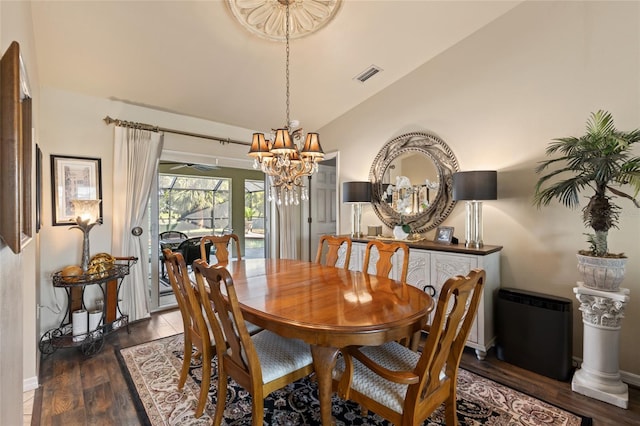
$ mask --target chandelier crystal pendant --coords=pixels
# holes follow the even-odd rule
[[[290,28],[290,1],[282,0],[286,7],[286,123],[284,127],[276,130],[273,142],[266,140],[264,133],[254,133],[250,149],[248,155],[254,158],[254,169],[260,168],[266,175],[271,176],[271,185],[273,190],[269,197],[270,201],[275,201],[280,205],[299,205],[300,200],[308,200],[308,194],[302,178],[311,175],[318,170],[318,162],[324,158],[324,153],[321,147],[318,133],[308,133],[301,151],[293,139],[301,138],[301,129],[292,130],[290,116],[290,89],[289,64],[290,48],[289,44]]]

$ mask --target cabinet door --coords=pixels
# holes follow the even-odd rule
[[[447,279],[456,275],[467,275],[472,269],[477,267],[478,261],[476,257],[456,254],[433,253],[431,256],[431,284],[434,288],[436,293],[434,297],[436,300],[439,298],[441,289]],[[476,317],[468,338],[468,342],[478,343],[478,318]],[[432,313],[430,320],[434,317]]]
[[[431,253],[431,269],[432,285],[436,288],[437,296],[447,279],[456,275],[467,275],[471,269],[477,267],[477,258],[474,256],[469,256],[457,254]]]
[[[422,290],[424,290],[426,286],[430,284],[430,253],[423,251],[410,250],[407,277],[407,283]],[[399,259],[398,269],[400,268],[402,263],[402,259]]]

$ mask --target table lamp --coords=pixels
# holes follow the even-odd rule
[[[88,268],[89,258],[89,231],[98,223],[100,223],[100,208],[99,208],[101,200],[85,200],[75,199],[70,201],[73,206],[76,225],[71,227],[70,229],[80,229],[83,233],[83,241],[81,266],[83,271],[86,272]]]
[[[361,231],[361,223],[362,203],[367,203],[371,202],[371,183],[367,181],[355,181],[351,182],[343,182],[343,203],[352,203],[352,221],[351,236],[355,238],[360,238],[364,235]]]
[[[478,248],[483,247],[482,200],[497,200],[497,171],[468,171],[466,172],[457,172],[453,174],[453,198],[455,201],[466,200],[466,212],[465,247]]]

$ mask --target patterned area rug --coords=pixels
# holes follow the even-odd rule
[[[165,338],[116,351],[135,400],[138,405],[141,422],[146,425],[210,425],[214,415],[217,382],[213,377],[205,412],[199,419],[194,417],[202,371],[200,360],[192,360],[190,375],[182,391],[176,390],[183,356],[183,334]],[[464,370],[459,370],[457,411],[460,424],[469,426],[486,425],[590,425],[591,421]],[[314,381],[303,379],[269,395],[265,400],[265,414],[264,425],[320,425],[317,385]],[[251,395],[230,379],[223,425],[251,425]],[[332,409],[338,425],[390,425],[382,417],[370,412],[368,417],[362,417],[358,404],[342,400],[333,394]],[[423,425],[444,425],[444,411],[441,406]],[[212,371],[216,371],[217,358],[214,357]]]

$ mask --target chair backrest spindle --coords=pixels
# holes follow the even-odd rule
[[[371,257],[371,252],[374,246],[377,250],[379,257],[376,263],[376,270],[375,275],[388,277],[393,266],[392,259],[393,255],[400,250],[403,254],[403,263],[401,268],[400,281],[404,283],[406,282],[408,271],[409,249],[407,244],[399,242],[391,242],[389,243],[377,240],[368,241],[365,251],[365,256],[363,264],[363,272],[367,272],[369,269],[369,265]]]
[[[237,261],[242,259],[240,247],[239,238],[236,234],[226,234],[221,236],[210,235],[202,237],[200,244],[201,255],[201,259],[207,259],[208,263],[208,257],[204,257],[208,252],[207,247],[211,248],[211,244],[215,248],[216,264],[227,264],[229,261],[229,252],[228,247],[231,240],[235,242]]]
[[[340,253],[340,248],[344,245],[346,249],[343,268],[348,270],[350,261],[352,241],[350,237],[345,237],[326,235],[320,236],[315,262],[319,264],[322,263],[323,254],[325,259],[324,264],[328,266],[335,266],[339,259]],[[323,251],[326,242],[327,249],[326,254]]]

